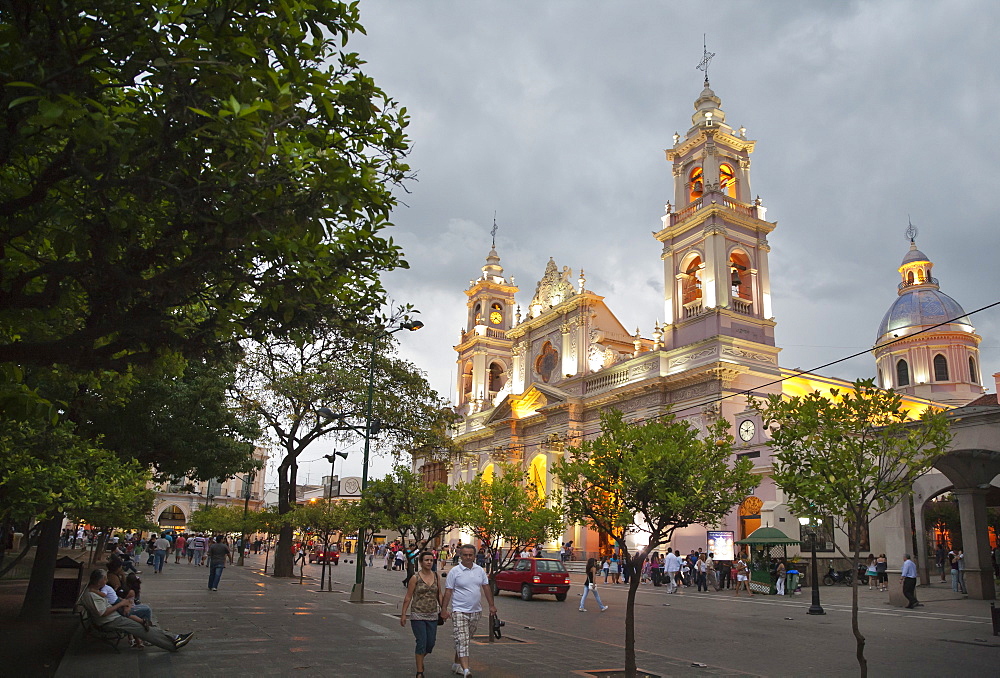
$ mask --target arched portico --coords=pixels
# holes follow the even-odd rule
[[[993,487],[1000,486],[1000,406],[956,408],[948,413],[953,433],[952,451],[934,465],[953,485],[952,493],[958,501],[965,567],[964,577],[970,599],[992,600],[996,598],[993,569],[991,565],[987,515],[987,499]]]

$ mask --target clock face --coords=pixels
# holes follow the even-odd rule
[[[753,438],[755,431],[755,425],[753,421],[749,420],[744,420],[739,427],[739,435],[743,441],[748,441]]]
[[[345,480],[344,485],[345,493],[349,495],[358,494],[360,491],[360,486],[357,479],[352,478]]]
[[[492,311],[490,315],[490,319],[491,323],[497,325],[501,324],[502,320],[502,313],[499,311]]]

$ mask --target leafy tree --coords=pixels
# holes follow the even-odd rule
[[[776,394],[754,404],[771,430],[771,447],[775,450],[773,478],[786,494],[789,507],[798,515],[831,515],[846,535],[848,526],[862,526],[893,507],[912,492],[913,482],[930,470],[937,459],[946,454],[952,437],[944,414],[927,409],[914,419],[898,393],[878,388],[871,379],[856,380],[850,390],[830,389],[829,397],[817,391],[801,396],[784,398]],[[858,624],[858,581],[855,577],[852,598],[852,624],[861,676],[867,676],[867,661],[864,655],[865,641]],[[853,568],[857,569],[860,558],[860,539],[854,539]]]
[[[636,676],[634,606],[642,565],[651,551],[671,540],[675,530],[689,525],[718,523],[760,483],[760,477],[752,474],[752,462],[744,458],[732,463],[732,437],[728,434],[729,423],[720,418],[710,425],[704,437],[688,422],[669,414],[641,425],[627,422],[620,411],[612,410],[601,415],[601,436],[584,442],[555,464],[554,473],[562,483],[569,518],[611,536],[620,546],[624,565],[631,568],[625,620],[625,672],[630,678]],[[648,533],[648,542],[634,553],[630,553],[627,537],[640,532]]]
[[[304,335],[334,319],[342,326],[368,318],[383,302],[379,273],[404,265],[398,248],[382,234],[395,201],[391,191],[406,175],[406,113],[361,71],[362,59],[344,48],[351,34],[362,31],[357,3],[320,0],[262,3],[249,0],[82,0],[0,1],[0,245],[0,363],[46,366],[59,363],[84,371],[121,367],[173,351],[189,356],[205,354],[235,338]]]
[[[483,543],[491,562],[497,562],[500,570],[506,568],[526,548],[555,537],[563,531],[564,523],[560,497],[556,494],[545,496],[529,481],[528,474],[515,464],[498,464],[491,479],[485,479],[481,473],[470,482],[458,484],[454,490],[460,511],[459,524],[470,531],[472,535]],[[491,582],[497,570],[491,568]]]
[[[297,506],[288,516],[288,523],[304,531],[309,529],[322,540],[324,551],[329,550],[331,545],[343,535],[353,534],[358,528],[358,513],[354,502],[322,500],[316,500]],[[330,587],[332,591],[332,574],[327,578],[328,559],[324,559],[321,575],[320,589],[323,589],[325,579],[330,581]],[[356,557],[363,557],[363,552],[359,551]],[[300,584],[303,571],[300,566]]]
[[[250,347],[241,367],[235,397],[240,408],[249,416],[257,417],[272,439],[281,456],[278,466],[278,509],[287,514],[295,505],[298,462],[300,456],[315,440],[328,435],[348,436],[364,433],[366,405],[370,378],[374,377],[373,414],[382,422],[381,433],[372,442],[374,450],[398,453],[417,447],[444,447],[452,443],[441,434],[454,415],[413,365],[388,354],[388,337],[379,337],[374,357],[374,369],[372,373],[372,346],[368,340],[359,341],[341,333],[332,332],[315,342],[274,341]],[[275,576],[292,576],[291,527],[286,525],[281,531],[275,561]],[[321,407],[340,416],[333,418],[319,414]]]
[[[93,480],[95,484],[94,492],[98,497],[97,501],[88,507],[70,510],[67,514],[78,522],[84,522],[98,527],[101,536],[90,556],[92,564],[99,555],[104,553],[104,547],[113,528],[140,529],[151,522],[150,517],[155,496],[154,492],[147,487],[152,477],[151,472],[134,461],[125,462],[128,473],[115,470],[115,474],[99,473]]]
[[[387,477],[370,482],[360,505],[360,510],[373,516],[372,522],[398,532],[404,543],[414,543],[420,551],[460,522],[460,509],[456,502],[456,492],[445,483],[438,483],[431,487],[426,487],[421,476],[402,465],[396,465]],[[408,575],[413,573],[413,563],[407,562]]]

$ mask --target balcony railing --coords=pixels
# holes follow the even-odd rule
[[[670,226],[674,226],[679,223],[687,219],[703,208],[714,203],[705,200],[713,194],[700,197],[679,211],[670,214]],[[729,197],[723,196],[722,201],[723,206],[737,213],[753,218],[761,218],[757,205],[743,203]]]
[[[928,277],[922,280],[906,281],[902,282],[898,285],[898,289],[902,290],[909,287],[926,284],[938,284],[938,280],[933,277]]]
[[[753,305],[752,301],[736,297],[732,301],[732,307],[735,312],[745,315],[753,315]]]

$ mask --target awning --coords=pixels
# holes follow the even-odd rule
[[[778,529],[773,527],[760,527],[750,534],[746,539],[734,542],[740,545],[796,545],[801,543],[799,540],[791,539]]]

